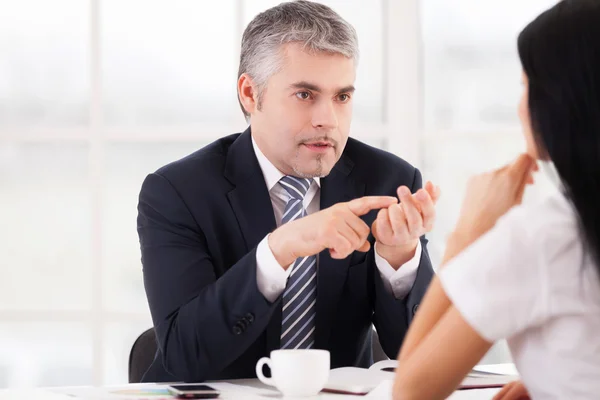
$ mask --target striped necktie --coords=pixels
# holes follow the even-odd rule
[[[301,257],[295,260],[283,297],[283,304],[281,338],[281,349],[305,349],[312,348],[314,344],[315,316],[317,280],[316,255]],[[287,192],[290,197],[286,205],[282,219],[282,224],[304,217],[307,213],[302,203],[313,179],[308,179],[285,176],[278,182]]]

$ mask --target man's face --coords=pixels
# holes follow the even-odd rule
[[[293,43],[282,46],[283,66],[278,73],[270,77],[263,92],[259,109],[255,109],[251,116],[252,134],[261,150],[272,163],[284,174],[302,177],[322,177],[328,175],[335,164],[339,159],[347,142],[352,116],[352,98],[354,93],[355,69],[354,61],[339,54],[318,53],[312,54],[303,51],[300,45]]]

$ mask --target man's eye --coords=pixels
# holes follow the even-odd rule
[[[310,94],[311,93],[303,91],[305,92],[300,92],[296,93],[296,95],[299,99],[304,100],[306,100],[310,98]]]

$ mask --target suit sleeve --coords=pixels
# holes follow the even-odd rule
[[[137,225],[142,257],[144,283],[164,367],[176,379],[186,381],[202,381],[220,371],[243,353],[259,336],[265,329],[275,308],[275,304],[266,300],[257,287],[256,248],[232,266],[218,280],[204,235],[177,191],[166,178],[158,174],[151,174],[144,180],[139,199]]]
[[[370,259],[373,264],[375,291],[374,314],[374,324],[377,330],[382,347],[386,354],[393,359],[397,357],[399,350],[409,326],[428,287],[434,274],[430,258],[427,249],[427,239],[423,236],[420,240],[422,250],[415,281],[407,296],[403,299],[396,299],[385,286],[380,273],[375,265],[375,258],[372,250],[369,255]],[[422,187],[422,178],[420,173],[416,168],[411,189],[414,194]]]

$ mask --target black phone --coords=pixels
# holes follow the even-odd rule
[[[207,385],[197,385],[191,384],[189,385],[172,385],[168,387],[168,391],[174,396],[179,399],[211,399],[220,397],[220,392],[213,388]]]

